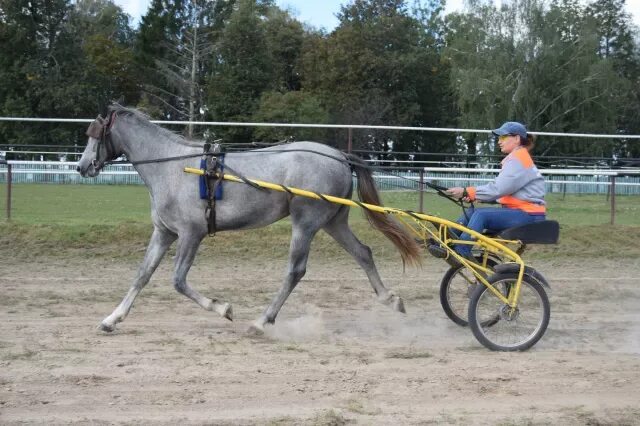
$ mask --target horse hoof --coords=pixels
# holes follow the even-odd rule
[[[394,311],[400,312],[401,313],[406,314],[406,310],[404,304],[404,303],[401,297],[396,296],[392,306]]]
[[[222,317],[228,319],[229,321],[233,321],[233,310],[231,304],[227,303],[224,304],[221,314]]]
[[[264,335],[264,329],[261,325],[253,324],[248,328],[247,333],[250,336],[260,336]]]
[[[97,328],[98,330],[109,333],[113,332],[115,329],[115,325],[109,325],[105,323],[101,323]]]

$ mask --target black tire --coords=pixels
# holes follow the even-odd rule
[[[463,266],[460,265],[456,267],[452,267],[446,272],[441,281],[440,288],[440,299],[441,305],[446,315],[455,323],[466,328],[468,324],[468,301],[471,294],[477,285],[474,274]],[[487,258],[487,266],[492,270],[499,264],[499,260],[491,258]],[[471,285],[468,280],[474,282]]]
[[[550,303],[544,287],[537,279],[525,274],[523,278],[516,315],[509,318],[507,312],[508,306],[498,299],[486,286],[480,285],[474,291],[469,302],[469,310],[468,315],[470,327],[478,341],[490,350],[499,351],[523,351],[528,349],[540,340],[547,328],[550,318]],[[500,289],[513,289],[517,280],[517,273],[496,273],[487,279],[493,286]],[[499,320],[489,325],[487,319],[494,318],[498,316]],[[524,332],[522,338],[514,336],[519,329]],[[502,341],[502,337],[507,338],[508,342]]]

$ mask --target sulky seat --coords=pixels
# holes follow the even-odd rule
[[[518,240],[525,244],[555,244],[558,242],[559,234],[559,222],[552,220],[545,220],[543,221],[535,222],[528,224],[515,227],[509,228],[499,233],[496,237],[507,240]]]

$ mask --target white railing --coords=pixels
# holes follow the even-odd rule
[[[133,167],[129,164],[110,165],[105,167],[98,177],[89,179],[87,178],[82,178],[76,170],[77,162],[35,161],[8,161],[12,166],[12,179],[13,183],[49,183],[72,184],[142,184],[144,183]],[[0,181],[6,181],[6,167],[0,166]]]
[[[546,189],[548,193],[606,194],[610,192],[611,185],[615,185],[615,193],[621,195],[640,195],[640,170],[623,170],[545,169],[540,171],[545,177]],[[383,190],[402,188],[416,190],[420,187],[419,183],[422,175],[423,180],[449,187],[459,186],[464,187],[491,182],[500,169],[447,168],[435,167],[425,167],[422,172],[410,172],[377,174],[376,179],[378,186]]]
[[[297,128],[319,128],[342,129],[365,129],[388,130],[417,131],[437,132],[460,133],[482,133],[489,134],[493,131],[486,129],[422,127],[402,126],[370,125],[331,124],[277,123],[236,122],[189,121],[150,120],[152,123],[170,125],[226,126],[237,127],[264,127]],[[609,139],[640,140],[640,135],[612,134],[565,133],[549,132],[541,132],[531,131],[528,133],[539,136],[549,136]],[[68,123],[91,123],[94,119],[33,118],[33,117],[0,117],[0,121],[15,122],[45,122]]]
[[[97,178],[83,178],[76,172],[77,162],[37,161],[8,161],[12,166],[12,183],[52,183],[75,184],[143,184],[142,180],[133,167],[127,163],[106,166]],[[640,195],[640,170],[550,169],[542,169],[541,173],[545,176],[547,193],[566,193],[603,194],[609,193],[611,185],[615,183],[615,193],[621,195]],[[491,181],[500,170],[497,169],[455,168],[425,167],[421,176],[424,181],[434,182],[444,186],[466,186]],[[397,172],[386,171],[373,174],[381,190],[406,189],[416,190],[420,188],[420,172]],[[7,182],[7,165],[0,165],[0,182]]]

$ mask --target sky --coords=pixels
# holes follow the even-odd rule
[[[325,0],[321,1],[313,0],[277,0],[277,4],[284,9],[290,9],[293,13],[301,22],[309,24],[317,28],[323,27],[328,31],[332,30],[337,26],[338,21],[335,15],[340,9],[340,6],[349,0]],[[135,22],[139,22],[140,17],[144,15],[151,0],[115,0],[115,3],[121,6],[125,12],[132,16]],[[626,3],[627,12],[631,14],[636,25],[640,26],[640,0],[627,0]],[[447,4],[446,13],[462,9],[464,0],[447,0]],[[494,0],[498,4],[501,0]]]

